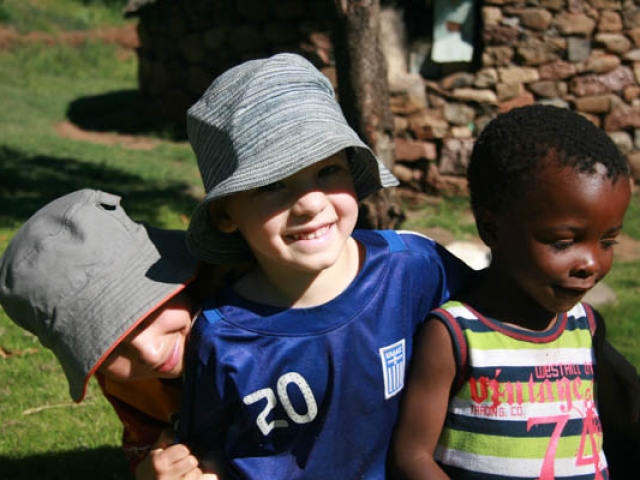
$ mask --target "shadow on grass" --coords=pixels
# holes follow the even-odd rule
[[[102,447],[97,449],[40,454],[19,458],[9,458],[5,456],[0,456],[0,475],[3,479],[20,480],[84,480],[88,479],[95,480],[129,480],[133,478],[129,473],[127,462],[121,449],[117,447]]]
[[[129,215],[136,220],[144,220],[154,225],[159,225],[159,213],[162,206],[189,217],[198,201],[188,193],[189,185],[181,182],[158,183],[102,165],[86,163],[72,158],[63,158],[38,155],[30,156],[21,151],[0,145],[0,217],[0,225],[21,224],[41,207],[52,200],[60,196],[82,188],[93,188],[123,196],[123,204]]]
[[[157,116],[151,115],[145,107],[144,100],[138,90],[122,90],[89,97],[78,98],[70,103],[66,113],[68,120],[83,130],[99,132],[115,132],[133,135],[149,135],[174,140],[186,140],[186,133],[184,124],[164,122]]]

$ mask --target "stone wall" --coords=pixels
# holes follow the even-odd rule
[[[390,72],[392,110],[395,116],[396,156],[395,172],[405,187],[405,196],[419,200],[427,194],[465,192],[464,174],[474,139],[486,123],[498,114],[516,106],[542,102],[574,109],[605,130],[631,161],[636,180],[640,180],[640,7],[632,0],[478,0],[478,63],[437,78],[428,79],[406,72]],[[138,9],[133,4],[129,12],[139,16],[139,76],[141,93],[148,99],[153,114],[180,121],[187,109],[219,73],[242,61],[283,51],[293,51],[305,55],[335,82],[331,40],[331,15],[324,0],[166,0],[146,1]]]
[[[132,0],[125,9],[125,15],[139,17],[138,30],[140,45],[138,50],[139,66],[139,86],[151,113],[167,120],[183,121],[186,110],[204,91],[215,77],[227,69],[244,61],[286,51],[301,53],[335,79],[331,58],[330,19],[324,0]]]

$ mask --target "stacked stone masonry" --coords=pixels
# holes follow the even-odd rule
[[[425,194],[464,193],[464,177],[472,145],[483,126],[498,114],[514,107],[540,102],[574,109],[605,130],[630,160],[636,182],[640,179],[640,0],[476,0],[478,11],[478,61],[469,68],[430,79],[406,72],[390,72],[391,106],[395,119],[396,159],[395,171],[410,198],[421,199]],[[207,87],[213,78],[228,68],[243,61],[285,51],[301,53],[311,60],[335,83],[331,38],[332,17],[326,0],[142,0],[128,5],[128,13],[139,17],[139,84],[151,112],[166,119],[181,121],[187,109]]]

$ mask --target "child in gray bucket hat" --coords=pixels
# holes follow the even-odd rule
[[[347,124],[328,79],[303,58],[293,54],[279,54],[265,61],[258,60],[230,70],[216,80],[199,101],[188,110],[187,125],[189,140],[195,152],[207,195],[194,212],[188,229],[187,242],[189,249],[200,259],[217,264],[223,264],[244,261],[251,256],[251,250],[240,232],[224,233],[209,217],[211,202],[228,196],[273,184],[341,151],[347,151],[348,168],[359,200],[383,187],[397,186],[398,181]]]
[[[416,329],[428,312],[450,297],[471,274],[468,267],[430,239],[408,232],[355,230],[359,200],[381,188],[396,185],[397,181],[347,124],[327,78],[303,57],[283,53],[269,58],[248,61],[220,75],[187,113],[187,128],[207,193],[193,215],[187,234],[188,248],[203,261],[229,263],[254,259],[250,271],[205,303],[193,326],[185,360],[185,381],[180,412],[179,437],[199,459],[222,463],[230,478],[290,479],[313,478],[376,479],[385,477],[385,462]]]
[[[198,270],[198,262],[186,249],[183,231],[164,230],[133,222],[120,205],[120,197],[106,192],[84,189],[63,196],[42,207],[18,230],[0,259],[0,303],[7,314],[17,325],[34,334],[42,344],[53,352],[64,370],[73,401],[83,401],[90,376],[95,375],[105,396],[113,406],[124,426],[123,445],[137,478],[155,478],[163,473],[190,474],[190,478],[202,478],[197,462],[183,444],[161,449],[157,443],[162,431],[173,426],[171,418],[177,412],[180,395],[184,345],[191,326],[193,309],[191,286]],[[142,459],[152,448],[156,449],[153,456]]]

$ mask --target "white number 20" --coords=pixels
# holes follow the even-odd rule
[[[304,424],[312,422],[316,418],[318,409],[316,401],[310,388],[303,376],[296,372],[290,372],[280,377],[277,382],[277,398],[275,393],[272,388],[267,388],[256,391],[244,397],[243,401],[246,405],[250,405],[265,398],[266,403],[263,409],[257,418],[256,423],[261,432],[266,436],[275,428],[285,428],[289,425],[287,419],[279,419],[268,421],[267,418],[271,412],[277,405],[278,398],[290,420],[298,424]],[[301,393],[306,404],[307,409],[306,413],[300,413],[295,410],[287,393],[287,389],[290,384],[297,386]]]

